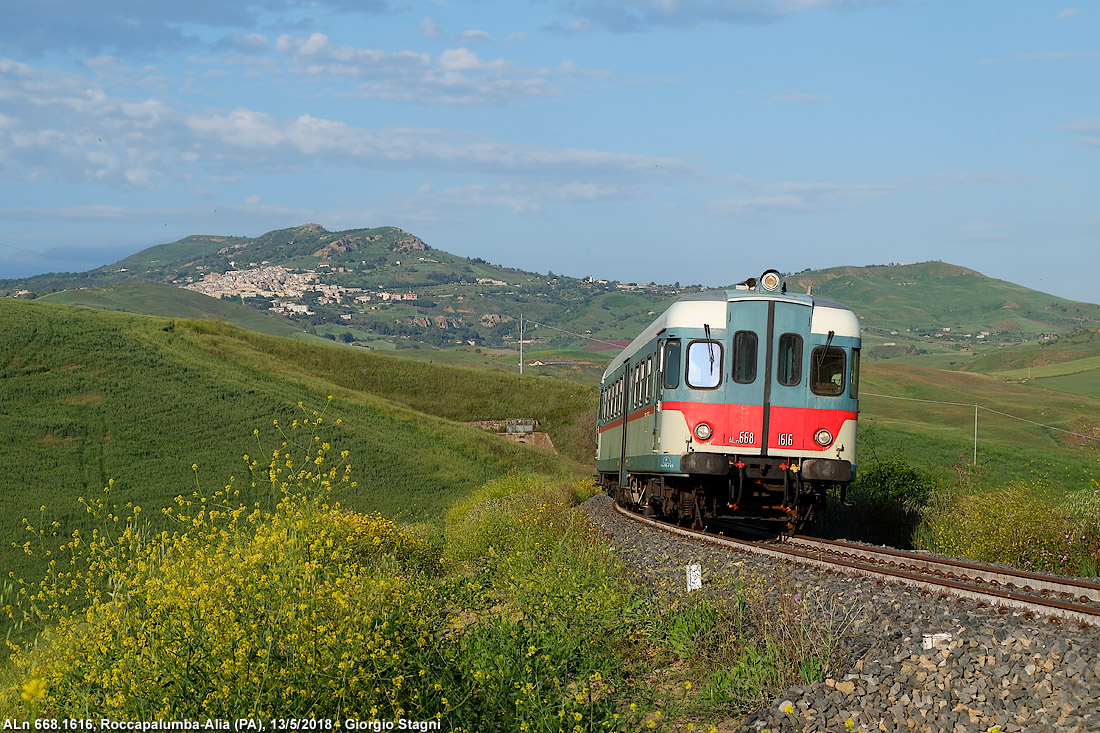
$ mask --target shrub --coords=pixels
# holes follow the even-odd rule
[[[1100,524],[1090,512],[1097,506],[1094,496],[1078,494],[1068,500],[1041,487],[1018,483],[978,493],[956,492],[945,497],[922,526],[920,535],[923,546],[932,551],[984,562],[1001,563],[1023,569],[1079,575],[1095,575],[1100,554]]]
[[[880,505],[895,505],[907,513],[914,514],[920,511],[927,505],[936,487],[936,482],[932,477],[918,470],[904,460],[894,459],[876,462],[865,468],[861,467],[852,488],[862,498],[873,504]]]

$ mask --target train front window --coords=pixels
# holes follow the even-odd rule
[[[715,341],[695,341],[688,345],[687,360],[687,383],[689,387],[709,389],[717,387],[720,382],[722,367],[722,348],[720,343]]]
[[[799,334],[785,333],[780,336],[777,357],[777,379],[780,384],[786,386],[795,386],[801,381],[803,339]]]
[[[825,396],[838,396],[844,393],[846,387],[845,376],[845,368],[846,362],[845,353],[842,348],[833,346],[826,347],[822,346],[814,349],[811,356],[811,389],[815,394]]]
[[[755,381],[757,370],[757,358],[758,338],[756,333],[752,331],[739,331],[734,335],[732,356],[733,364],[732,375],[735,382],[743,384],[750,384]]]
[[[665,345],[663,371],[664,369],[663,386],[666,389],[676,389],[679,385],[679,377],[681,365],[681,345],[679,340],[669,340]]]

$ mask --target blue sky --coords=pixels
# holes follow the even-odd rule
[[[764,271],[941,259],[1062,297],[1100,303],[1095,284],[1100,245],[1100,6],[1027,0],[564,0],[459,2],[452,0],[292,0],[153,2],[135,0],[6,1],[0,26],[0,277],[88,269],[190,234],[249,235],[316,221],[331,230],[390,225],[408,230],[438,249],[523,269],[632,281],[729,284]]]

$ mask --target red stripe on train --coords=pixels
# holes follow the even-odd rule
[[[688,429],[693,432],[698,423],[705,422],[713,429],[712,438],[705,444],[760,449],[763,424],[763,407],[759,405],[738,405],[684,402],[663,402],[663,411],[678,411],[684,414]],[[836,437],[846,420],[857,420],[857,411],[772,406],[770,416],[768,441],[769,451],[783,449],[825,451],[812,437],[819,429],[827,429]]]

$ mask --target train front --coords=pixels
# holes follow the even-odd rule
[[[605,382],[613,403],[617,388],[629,395],[614,424],[614,446],[601,441],[602,465],[617,472],[601,471],[601,481],[621,501],[649,512],[700,525],[723,515],[781,521],[788,532],[803,526],[823,503],[829,487],[845,487],[855,476],[859,360],[861,341],[858,317],[844,305],[809,295],[790,294],[775,270],[728,290],[702,292],[677,301],[618,358],[622,370],[610,369]],[[653,379],[644,366],[653,357]]]

